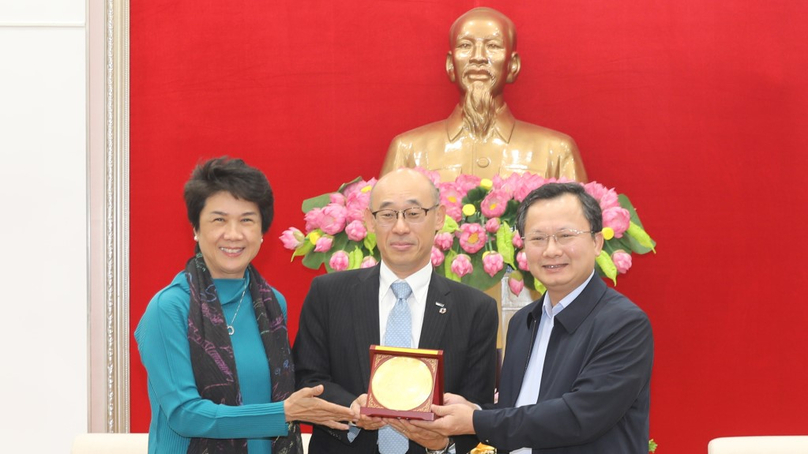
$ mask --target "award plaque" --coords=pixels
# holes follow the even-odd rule
[[[433,404],[441,405],[443,401],[443,350],[416,349],[371,345],[370,350],[370,359],[371,369],[368,393],[367,406],[360,409],[361,414],[370,416],[425,420],[431,421],[436,418],[429,408]]]

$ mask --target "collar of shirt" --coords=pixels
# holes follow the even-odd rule
[[[534,320],[540,320],[543,313],[552,318],[573,302],[582,292],[594,275],[594,270],[584,282],[563,298],[553,307],[549,294],[545,292],[543,303],[540,307],[537,305],[527,317],[527,323],[529,328]]]
[[[215,278],[213,280],[221,305],[226,305],[236,303],[242,300],[242,295],[244,295],[245,302],[248,301],[252,301],[249,289],[250,276],[247,271],[243,279]]]
[[[496,118],[494,126],[495,133],[504,141],[508,143],[511,137],[516,122],[515,118],[505,103],[496,113]],[[461,106],[457,105],[452,113],[446,121],[446,130],[448,139],[451,143],[458,138],[464,130],[463,112]]]
[[[426,300],[433,269],[431,262],[405,279],[398,278],[382,260],[380,267],[379,306],[379,314],[380,340],[385,338],[387,319],[396,302],[396,298],[391,287],[392,283],[402,280],[408,283],[413,291],[407,302],[410,308],[412,333],[411,344],[413,348],[418,348],[424,317]]]

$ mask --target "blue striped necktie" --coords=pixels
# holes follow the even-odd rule
[[[396,303],[388,317],[384,341],[384,346],[405,347],[411,347],[412,326],[410,311],[407,301],[412,292],[410,286],[404,281],[392,283],[391,287],[397,299]],[[405,454],[409,447],[409,440],[391,427],[385,426],[379,430],[378,437],[379,454]]]

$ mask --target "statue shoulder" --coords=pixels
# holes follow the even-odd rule
[[[569,150],[570,152],[577,151],[578,148],[576,143],[572,137],[566,134],[549,128],[518,120],[516,120],[513,135],[513,139],[520,140],[528,139],[532,142],[537,143],[544,143],[556,149],[560,148]]]
[[[544,127],[516,120],[510,143],[516,149],[530,150],[544,162],[549,163],[547,168],[539,167],[537,173],[543,173],[547,177],[564,177],[571,180],[582,181],[587,181],[587,175],[576,142],[567,134]]]
[[[433,140],[438,139],[443,139],[446,135],[446,120],[441,120],[420,126],[395,136],[392,142],[394,144],[410,144],[416,142]]]
[[[525,134],[542,136],[547,140],[552,140],[558,142],[570,142],[574,143],[572,137],[564,133],[549,128],[526,122],[519,120],[515,120],[515,133],[518,132]]]
[[[380,174],[383,175],[399,167],[414,167],[420,165],[417,156],[418,154],[427,150],[443,150],[447,141],[447,135],[445,127],[445,120],[427,124],[400,134],[394,137],[389,146]]]

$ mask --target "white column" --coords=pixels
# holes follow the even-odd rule
[[[0,286],[3,314],[0,329],[2,407],[4,416],[0,431],[4,452],[39,452],[68,453],[74,436],[87,430],[87,268],[86,25],[84,0],[0,0],[0,237],[3,243],[0,258]]]

